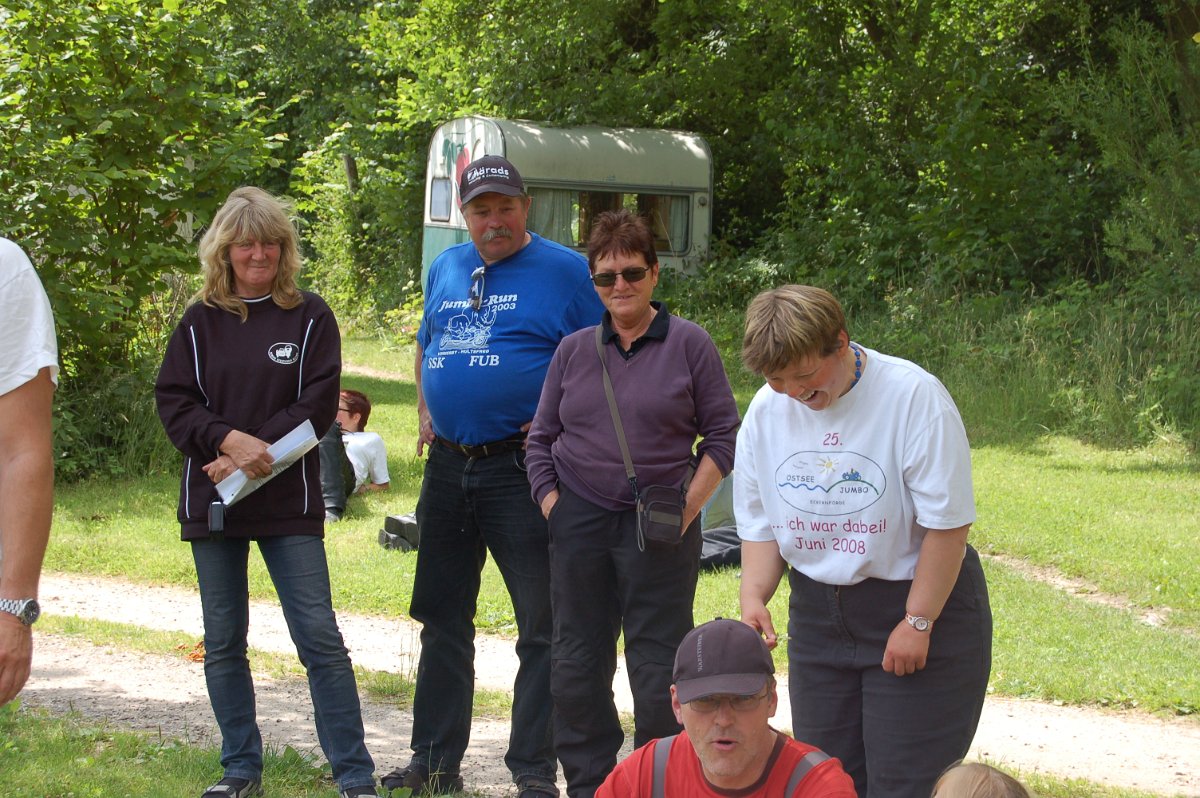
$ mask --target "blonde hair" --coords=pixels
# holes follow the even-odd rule
[[[238,314],[244,321],[248,316],[247,304],[236,294],[234,274],[228,252],[233,244],[252,240],[267,243],[279,242],[280,257],[271,292],[272,299],[280,308],[289,309],[298,306],[304,300],[295,282],[301,265],[296,229],[291,219],[291,208],[288,203],[257,187],[245,186],[234,190],[220,208],[200,241],[199,252],[204,284],[193,299]]]
[[[749,371],[760,374],[775,372],[803,358],[829,355],[841,348],[840,333],[848,332],[843,311],[837,300],[827,291],[812,286],[786,285],[763,292],[756,296],[747,309],[742,351],[743,363]]]
[[[959,761],[943,772],[934,789],[933,798],[1031,798],[1031,794],[1017,779],[989,765],[978,762],[963,762]]]

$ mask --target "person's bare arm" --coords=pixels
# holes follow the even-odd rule
[[[417,457],[422,456],[427,445],[432,445],[435,439],[431,418],[424,399],[422,387],[422,377],[423,347],[417,342],[415,350],[415,365],[414,376],[417,398],[418,426]]]
[[[914,576],[906,604],[906,613],[935,621],[941,613],[960,572],[970,524],[958,528],[947,530],[928,530],[922,543]],[[932,631],[919,632],[901,618],[889,637],[882,663],[883,669],[899,676],[910,674],[925,667]]]
[[[37,597],[41,568],[50,532],[53,497],[52,403],[54,387],[49,368],[43,368],[34,379],[0,397],[0,545],[4,553],[0,565],[0,598],[24,599]],[[32,651],[32,631],[11,614],[0,612],[0,706],[12,699],[23,686],[29,674]]]
[[[778,542],[772,541],[749,541],[743,540],[741,544],[742,573],[740,587],[741,620],[757,629],[763,636],[769,648],[773,648],[779,643],[767,604],[773,596],[788,566],[780,553]]]

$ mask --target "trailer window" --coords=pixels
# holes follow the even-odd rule
[[[445,222],[450,220],[453,194],[451,181],[447,178],[435,178],[431,181],[430,190],[430,207],[429,214],[432,221]]]
[[[683,254],[689,249],[689,198],[685,195],[659,194],[628,192],[538,188],[530,186],[529,193],[534,199],[530,215],[530,227],[541,235],[561,243],[581,249],[586,248],[592,222],[601,212],[623,208],[648,218],[655,237],[655,249],[662,254]]]

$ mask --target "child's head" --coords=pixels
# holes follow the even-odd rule
[[[1030,793],[1021,783],[1011,776],[991,766],[977,762],[960,762],[946,769],[936,784],[932,798],[1031,798]]]

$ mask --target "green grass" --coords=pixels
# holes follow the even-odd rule
[[[1054,567],[1068,576],[1086,580],[1105,592],[1124,597],[1139,607],[1169,607],[1168,626],[1200,631],[1200,514],[1196,513],[1200,491],[1200,467],[1182,448],[1163,443],[1135,451],[1103,450],[1060,437],[1044,437],[1033,446],[976,448],[973,452],[978,521],[973,531],[974,544],[982,551],[997,551]]]
[[[218,749],[192,746],[184,742],[143,734],[120,731],[72,716],[53,718],[43,713],[21,710],[16,702],[0,709],[0,777],[3,783],[1,794],[37,796],[41,798],[174,798],[195,794],[221,777]],[[265,798],[329,798],[337,793],[326,769],[316,764],[316,760],[289,747],[281,750],[268,748],[264,757]]]

